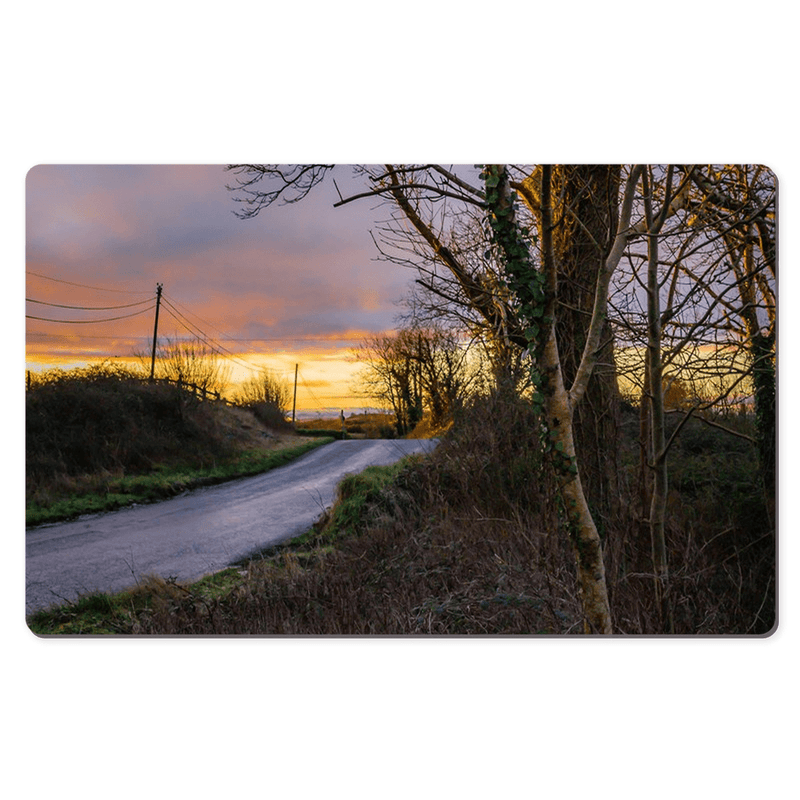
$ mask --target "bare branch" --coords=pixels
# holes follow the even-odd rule
[[[428,199],[436,200],[447,197],[472,204],[480,208],[485,207],[482,202],[473,198],[441,188],[422,183],[399,183],[386,186],[382,186],[350,196],[334,203],[334,207],[338,207],[359,199],[378,196],[385,194],[393,193],[397,190],[419,189],[431,193],[432,197]]]
[[[255,218],[261,210],[277,202],[284,205],[298,202],[306,197],[310,191],[322,181],[335,165],[276,165],[234,164],[226,166],[226,171],[233,171],[237,176],[236,185],[225,187],[232,192],[239,192],[245,196],[234,196],[233,200],[246,206],[243,210],[233,212],[241,219]],[[279,182],[277,188],[265,192],[251,188],[264,179]]]

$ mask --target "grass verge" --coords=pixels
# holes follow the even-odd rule
[[[29,629],[37,635],[97,635],[142,633],[148,621],[155,615],[169,614],[171,609],[185,603],[213,614],[213,610],[230,595],[246,591],[249,567],[255,562],[268,563],[277,568],[286,563],[304,564],[332,551],[337,541],[358,536],[386,505],[385,489],[390,486],[403,469],[419,461],[420,456],[410,456],[392,465],[369,467],[361,473],[347,476],[339,485],[337,502],[309,531],[292,540],[256,553],[227,569],[206,576],[194,583],[184,584],[171,577],[145,576],[136,587],[116,594],[93,592],[65,604],[36,612],[28,618]],[[304,447],[303,452],[322,443],[314,442]],[[281,452],[296,452],[299,448]]]
[[[216,602],[241,583],[242,577],[240,570],[229,568],[205,577],[189,586],[181,585],[173,577],[146,576],[133,588],[114,594],[95,592],[82,596],[75,601],[35,612],[27,620],[30,630],[37,635],[91,635],[136,634],[142,632],[142,624],[155,614],[169,613],[171,607],[188,600],[202,607]]]
[[[89,494],[80,493],[70,497],[56,500],[46,506],[33,502],[26,504],[26,526],[31,526],[70,519],[84,514],[108,511],[132,504],[154,502],[179,494],[184,491],[262,473],[283,465],[319,446],[330,443],[334,439],[327,437],[293,447],[272,451],[255,450],[245,452],[211,467],[199,468],[168,466],[160,466],[151,474],[109,478]]]

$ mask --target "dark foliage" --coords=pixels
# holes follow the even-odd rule
[[[151,383],[126,370],[106,366],[53,374],[33,386],[26,394],[26,472],[29,489],[60,474],[68,476],[119,470],[129,473],[145,473],[162,460],[180,458],[190,463],[227,452],[222,436],[215,436],[213,421],[207,407],[190,394],[166,383]]]
[[[268,428],[277,432],[289,432],[293,430],[291,423],[286,418],[280,407],[273,403],[267,402],[256,402],[247,404],[243,406],[252,412],[257,419]]]
[[[776,533],[765,502],[755,443],[692,418],[676,438],[668,457],[670,480],[667,519],[668,560],[670,569],[669,604],[675,634],[767,634],[776,624]],[[654,603],[649,530],[646,521],[647,513],[633,493],[636,482],[636,412],[632,409],[622,417],[622,452],[626,454],[623,485],[624,514],[615,522],[606,539],[606,557],[615,623],[621,632],[657,634],[663,632]],[[756,428],[752,414],[739,414],[713,420],[739,433],[752,436]],[[679,414],[669,416],[667,438],[679,423]]]

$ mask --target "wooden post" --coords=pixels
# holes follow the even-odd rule
[[[294,387],[293,407],[292,412],[292,424],[295,424],[296,397],[297,388],[298,364],[296,364]]]
[[[150,379],[152,380],[154,377],[155,362],[157,341],[157,336],[159,312],[163,285],[159,282],[157,285],[157,292],[155,316],[154,332],[152,348]]]

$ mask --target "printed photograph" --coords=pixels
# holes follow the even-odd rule
[[[38,165],[26,179],[25,351],[26,624],[36,637],[254,637],[768,637],[778,628],[776,452],[777,310],[777,177],[760,164],[457,164]]]

